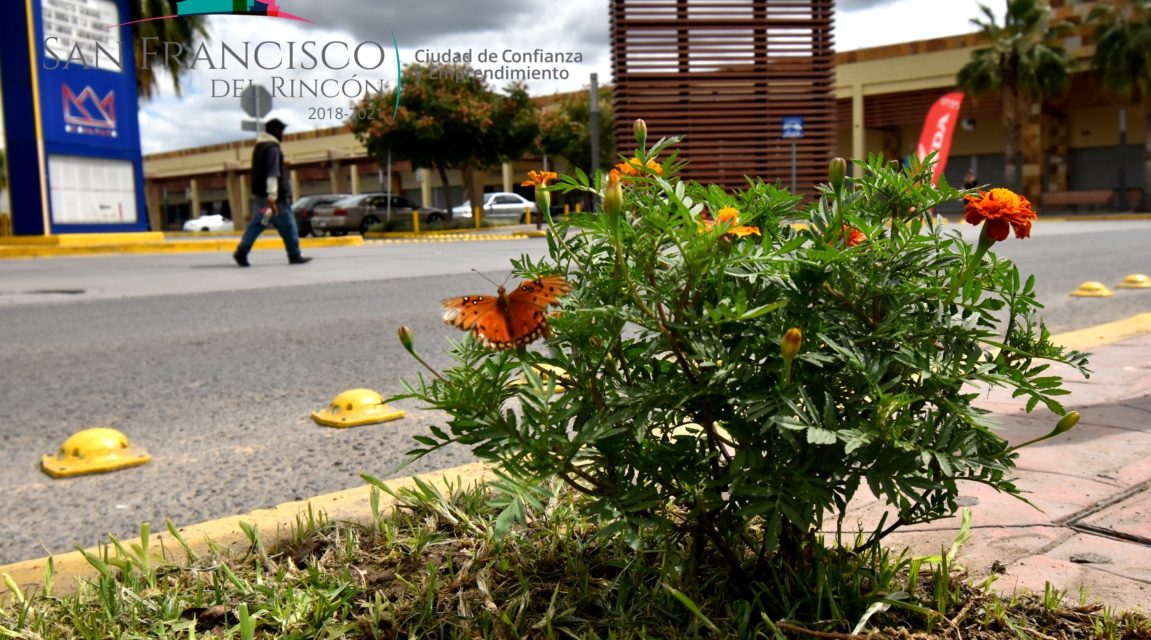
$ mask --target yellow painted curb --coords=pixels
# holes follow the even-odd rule
[[[241,522],[253,525],[257,529],[264,544],[269,547],[287,539],[292,529],[311,512],[322,513],[329,520],[367,524],[372,516],[369,505],[370,485],[323,495],[304,501],[294,501],[236,516],[232,516],[180,528],[180,535],[196,553],[207,554],[210,550],[210,543],[234,553],[244,553],[251,544],[240,526]],[[78,550],[54,556],[54,592],[67,593],[76,589],[78,579],[95,577],[99,573]],[[494,477],[489,466],[483,463],[472,463],[451,469],[420,475],[419,479],[442,490],[450,483],[456,487],[467,487],[487,482]],[[8,573],[22,590],[42,588],[48,557],[0,566],[0,574]],[[161,523],[153,523],[149,551],[151,556],[175,564],[184,564],[184,550]],[[415,486],[415,480],[410,477],[387,481],[387,485],[395,491]],[[390,496],[382,493],[380,497],[381,512],[389,512],[395,502]],[[88,553],[100,556],[116,553],[106,546],[86,549]],[[0,602],[10,598],[9,591],[0,582]]]
[[[1052,342],[1071,349],[1083,350],[1151,333],[1151,313],[1143,313],[1126,319],[1056,335],[1051,338]]]
[[[1040,216],[1037,221],[1044,222],[1061,222],[1084,221],[1119,221],[1142,220],[1151,220],[1151,214],[1143,213],[1115,213],[1113,214],[1082,214],[1064,215]]]
[[[234,251],[238,242],[234,237],[214,239],[122,244],[61,246],[41,244],[13,245],[0,245],[0,258],[19,258],[88,255],[116,253],[129,254],[158,253],[184,253],[197,252]],[[358,246],[364,245],[364,239],[358,235],[342,237],[306,238],[300,240],[300,246],[304,248]],[[276,249],[283,250],[283,241],[277,236],[257,239],[253,249]]]
[[[367,242],[372,245],[391,244],[438,243],[477,242],[499,240],[515,240],[526,239],[526,236],[519,234],[504,235],[492,234],[458,235],[454,236],[444,235],[436,237],[422,237],[400,238],[395,237],[383,238],[373,238],[370,233]]]
[[[25,246],[29,245],[36,246],[77,247],[150,243],[163,242],[165,237],[163,232],[124,232],[117,233],[66,234],[43,236],[13,236],[0,239],[0,246],[6,245]]]

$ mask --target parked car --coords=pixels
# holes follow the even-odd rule
[[[352,196],[352,194],[316,194],[301,197],[292,204],[292,211],[296,219],[300,237],[311,235],[316,236],[321,235],[312,226],[312,218],[316,207],[329,204]]]
[[[183,231],[200,232],[234,231],[233,221],[219,214],[203,214],[198,217],[186,221],[183,226]]]
[[[399,196],[391,196],[390,211],[387,195],[382,193],[368,193],[348,197],[333,203],[316,207],[311,220],[313,230],[319,232],[327,232],[333,235],[345,235],[351,231],[365,233],[369,228],[386,220],[389,216],[393,219],[410,220],[414,209],[420,212],[421,222],[432,223],[447,219],[449,215],[446,211],[432,207],[421,207],[406,198]]]
[[[523,222],[525,217],[525,209],[530,208],[534,220],[539,214],[539,210],[534,202],[516,193],[510,192],[492,192],[484,194],[484,199],[482,204],[481,219],[486,217],[501,218],[515,218]],[[452,209],[453,216],[469,218],[473,216],[473,206],[468,200],[462,204]]]

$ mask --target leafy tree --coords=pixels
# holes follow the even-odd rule
[[[986,20],[972,19],[973,23],[991,44],[987,47],[975,50],[970,61],[958,72],[957,85],[974,97],[996,93],[1002,95],[1005,133],[1005,184],[1016,185],[1021,123],[1031,104],[1061,95],[1067,90],[1075,61],[1063,47],[1052,43],[1052,38],[1064,34],[1069,27],[1066,23],[1051,24],[1051,9],[1045,0],[1006,0],[1006,10],[1002,24],[998,23],[989,7],[980,5]]]
[[[599,166],[589,167],[591,152],[590,108],[586,90],[564,96],[555,109],[543,111],[540,115],[540,133],[539,148],[543,153],[563,157],[571,167],[579,167],[590,174],[596,169],[607,169],[613,165],[616,157],[612,132],[613,126],[613,117],[610,88],[602,87],[599,98],[600,118],[599,127],[600,149]]]
[[[503,161],[520,157],[532,147],[537,135],[535,107],[525,89],[519,86],[509,87],[507,96],[495,93],[469,67],[454,65],[428,65],[410,64],[404,68],[398,108],[396,104],[396,89],[366,97],[356,107],[357,112],[374,114],[374,118],[353,118],[349,123],[350,128],[371,154],[379,158],[385,157],[389,149],[395,154],[410,161],[415,168],[434,168],[439,174],[443,185],[448,186],[447,169],[454,168],[463,170],[488,167]],[[449,189],[444,189],[448,207],[452,206]]]
[[[132,26],[132,33],[134,53],[137,62],[136,77],[137,93],[140,98],[146,100],[155,96],[159,89],[156,67],[150,65],[146,68],[138,63],[142,59],[144,42],[161,43],[177,43],[186,50],[193,48],[196,36],[202,39],[208,37],[203,16],[190,16],[177,19],[155,20],[149,19],[177,14],[177,0],[136,0],[131,6],[133,21],[137,21]],[[152,60],[162,64],[171,79],[173,88],[177,94],[181,93],[181,78],[187,70],[176,57],[158,56]]]
[[[1134,105],[1143,111],[1146,126],[1144,159],[1145,163],[1144,195],[1151,191],[1151,0],[1117,0],[1116,4],[1102,4],[1094,8],[1088,18],[1088,22],[1095,25],[1095,51],[1093,63],[1102,87],[1118,99],[1123,108]]]

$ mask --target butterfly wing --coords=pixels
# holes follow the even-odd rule
[[[498,296],[471,295],[451,298],[441,301],[444,311],[442,317],[444,322],[466,331],[472,329],[480,319],[488,315],[494,310],[498,308]]]
[[[561,276],[547,276],[531,280],[526,280],[509,295],[505,295],[505,290],[501,287],[497,295],[493,297],[479,295],[455,297],[441,301],[444,308],[443,321],[466,331],[470,330],[482,343],[496,350],[518,348],[548,334],[546,308],[571,290],[571,285]]]
[[[571,291],[571,285],[561,276],[547,276],[540,278],[523,281],[517,289],[507,296],[506,314],[508,327],[507,346],[496,346],[496,348],[515,348],[549,335],[549,330],[546,311],[547,307],[556,303],[560,297]]]
[[[519,287],[508,296],[509,302],[515,304],[522,301],[537,306],[542,309],[557,302],[559,298],[571,291],[572,287],[562,276],[553,275],[529,280],[524,280]]]

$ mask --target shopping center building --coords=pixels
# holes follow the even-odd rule
[[[988,45],[977,33],[837,53],[834,57],[834,155],[861,159],[874,152],[898,160],[914,153],[927,111],[939,96],[955,90],[956,75],[975,49]],[[1089,63],[1092,51],[1086,29],[1066,38],[1063,45],[1081,62],[1067,95],[1033,110],[1024,121],[1021,144],[1023,189],[1039,203],[1045,194],[1059,193],[1051,202],[1066,200],[1066,192],[1113,191],[1119,187],[1121,166],[1127,187],[1142,186],[1144,123],[1140,117],[1129,118],[1126,147],[1120,150],[1119,106],[1099,90]],[[184,220],[204,210],[233,214],[248,197],[248,166],[252,141],[240,141],[147,155],[144,159],[146,200],[153,230],[178,229]],[[424,205],[443,206],[447,200],[438,174],[413,170],[407,162],[397,161],[390,168],[365,152],[364,146],[344,127],[286,134],[283,149],[292,168],[293,192],[298,195],[317,193],[353,193],[384,190],[390,172],[392,190]],[[945,173],[948,182],[959,185],[967,168],[974,168],[981,183],[1002,183],[1004,132],[999,96],[965,97]],[[541,168],[543,158],[526,158],[491,170],[476,172],[471,181],[476,191],[531,191],[518,186],[527,170]],[[1093,2],[1053,1],[1057,17],[1082,23]],[[453,204],[463,200],[463,178],[458,171],[448,173]],[[764,180],[788,185],[788,175],[761,175]],[[565,170],[563,162],[549,158],[551,168]],[[556,100],[550,97],[541,100],[545,108]],[[825,167],[826,157],[815,158]]]

